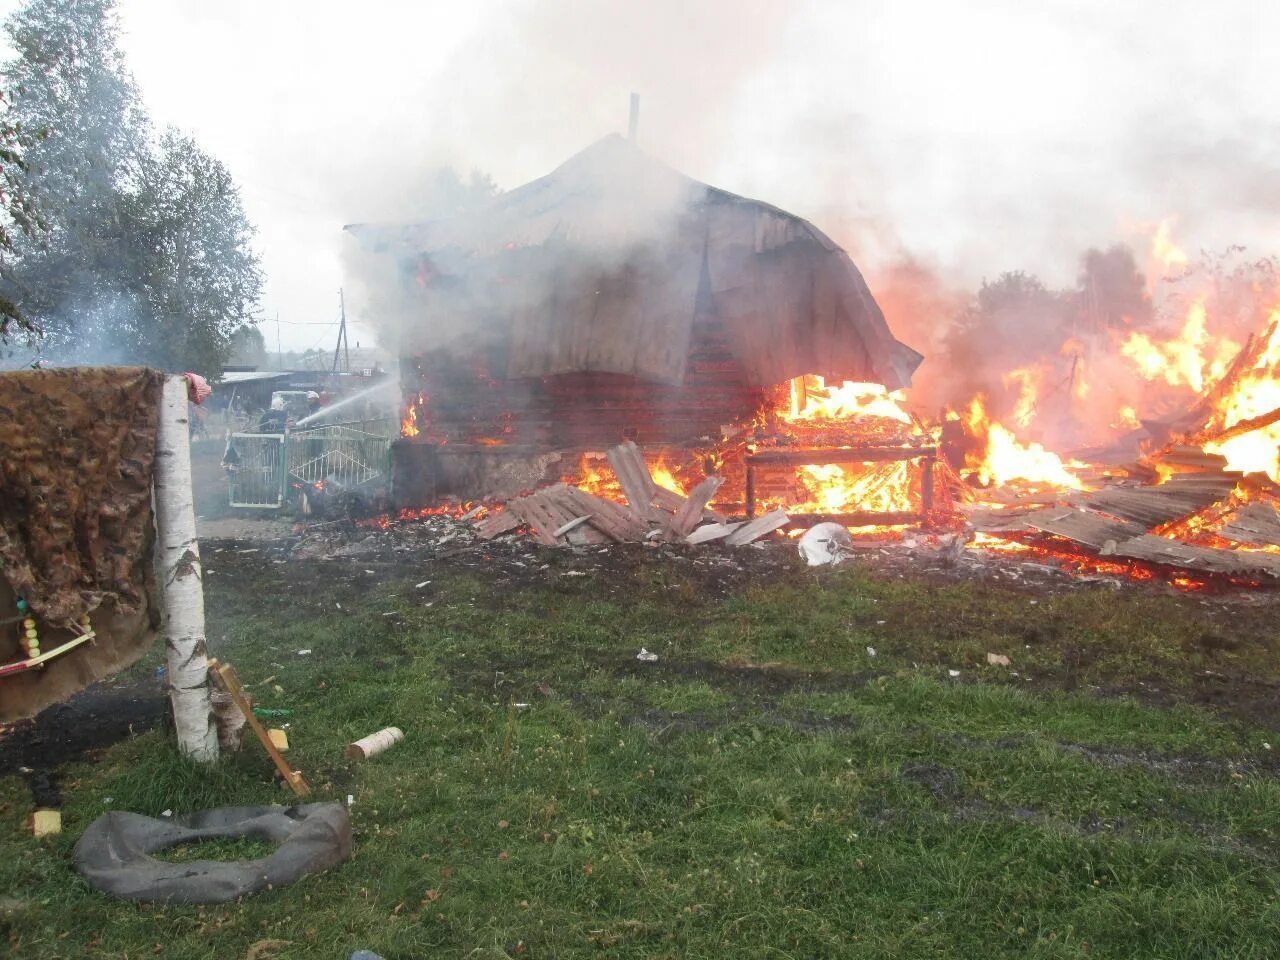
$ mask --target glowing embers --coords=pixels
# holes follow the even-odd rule
[[[436,505],[401,509],[394,514],[386,513],[356,521],[357,528],[387,529],[398,523],[410,523],[435,517],[443,517],[465,520],[480,520],[489,514],[491,508],[490,504],[467,501],[451,501]]]
[[[791,515],[820,515],[859,525],[891,525],[923,519],[934,511],[936,452],[934,447],[866,447],[791,449],[774,448],[762,449],[746,455],[746,513],[751,517],[763,508],[783,507]]]
[[[1182,592],[1202,592],[1261,587],[1264,583],[1249,576],[1207,571],[1191,571],[1135,558],[1118,558],[1098,555],[1063,537],[1027,534],[1018,535],[1006,534],[998,537],[978,532],[970,545],[990,553],[1056,568],[1081,577],[1117,577],[1140,582],[1162,582]]]

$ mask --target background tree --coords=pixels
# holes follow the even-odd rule
[[[260,329],[254,326],[244,325],[232,333],[228,361],[233,364],[253,367],[267,370],[269,361],[264,337]]]
[[[10,116],[7,98],[0,97],[0,110],[4,111],[0,124],[0,283],[12,276],[18,240],[38,242],[45,236],[46,224],[25,180],[30,169],[25,158],[33,138]],[[38,330],[21,311],[12,298],[0,292],[0,341],[7,340],[12,327],[33,334]]]
[[[15,242],[11,269],[0,275],[0,293],[42,330],[42,350],[55,359],[85,362],[135,362],[215,373],[230,348],[230,333],[248,321],[261,289],[261,272],[250,244],[252,233],[228,170],[188,139],[172,131],[156,142],[119,47],[114,0],[32,0],[5,23],[16,54],[2,72],[13,93],[11,122],[44,135],[28,149],[18,180],[25,191],[40,197],[49,227],[47,243]]]
[[[1090,249],[1082,256],[1076,295],[1082,330],[1093,332],[1129,326],[1145,327],[1152,319],[1153,309],[1145,277],[1138,269],[1132,250],[1122,243],[1105,250]]]
[[[252,311],[263,283],[258,259],[249,246],[253,231],[245,216],[237,187],[225,166],[201,149],[193,140],[171,129],[161,139],[158,150],[141,158],[133,189],[121,199],[121,230],[130,259],[129,280],[139,306],[134,337],[139,345],[145,345],[153,362],[172,368],[182,365],[215,373],[230,353],[233,334],[252,321]]]

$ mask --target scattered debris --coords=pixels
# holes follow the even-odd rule
[[[642,647],[636,657],[637,660],[644,662],[654,662],[658,661],[659,657],[658,653],[651,652]]]
[[[61,811],[56,809],[36,809],[30,817],[29,824],[33,836],[38,839],[47,836],[59,834],[62,826]]]
[[[839,563],[852,552],[853,542],[847,528],[840,524],[831,522],[814,525],[802,535],[797,544],[800,555],[805,559],[809,566],[834,565]]]
[[[403,740],[405,735],[401,729],[396,727],[387,727],[352,743],[347,746],[344,755],[347,759],[365,759],[385,751],[397,743]]]
[[[289,748],[288,738],[285,730],[277,728],[272,728],[267,731],[269,738],[276,748],[282,753],[287,752]]]
[[[986,653],[986,660],[989,665],[1007,667],[1011,666],[1011,661],[1008,656],[991,652]]]

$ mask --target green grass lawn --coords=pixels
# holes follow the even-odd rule
[[[213,558],[208,593],[210,652],[233,662],[263,707],[290,708],[291,757],[323,799],[354,800],[355,856],[345,866],[226,907],[155,907],[119,903],[88,889],[69,866],[70,849],[85,824],[108,808],[156,814],[230,803],[287,802],[255,742],[208,771],[183,762],[161,730],[142,735],[66,772],[63,836],[38,843],[22,830],[31,797],[20,778],[0,779],[0,929],[15,957],[245,958],[339,958],[362,946],[394,960],[434,957],[1274,958],[1280,955],[1280,772],[1262,704],[1280,677],[1275,619],[1265,608],[1236,611],[1143,590],[1036,592],[979,584],[935,585],[854,568],[813,574],[796,566],[730,578],[712,590],[710,569],[637,551],[623,563],[575,577],[581,558],[548,553],[549,570],[518,574],[436,564],[391,575],[363,573],[358,559],[331,585],[322,566]],[[404,743],[363,764],[342,759],[344,744],[388,724],[406,730]],[[988,651],[1011,657],[1010,668],[987,665]],[[657,664],[634,659],[641,646],[660,654]]]

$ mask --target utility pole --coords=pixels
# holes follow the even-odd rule
[[[279,311],[277,309],[275,319],[277,335],[277,370],[283,370],[283,365],[281,341],[281,331],[279,315]]]
[[[630,96],[630,105],[628,129],[628,140],[634,144],[637,140],[639,117],[639,94],[634,92]]]
[[[350,372],[349,357],[349,345],[347,337],[347,331],[345,313],[344,291],[340,288],[340,327],[333,360],[332,373],[338,373],[338,363],[340,352],[343,358],[343,372]]]

